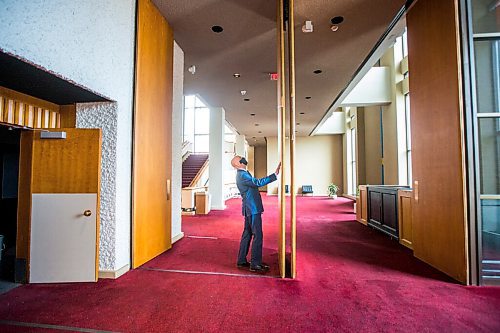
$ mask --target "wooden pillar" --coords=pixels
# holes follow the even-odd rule
[[[290,128],[290,194],[291,198],[290,203],[290,220],[291,256],[291,270],[290,274],[292,279],[296,277],[296,195],[295,174],[296,134],[295,129],[296,121],[295,70],[295,50],[294,19],[294,0],[289,0],[289,6],[288,31],[289,78],[289,82]]]
[[[279,240],[278,249],[280,274],[283,279],[286,274],[285,269],[286,245],[285,241],[286,213],[286,205],[285,186],[286,180],[285,176],[286,166],[286,156],[285,152],[286,146],[286,108],[285,95],[286,91],[285,70],[285,47],[284,14],[284,0],[278,0],[278,17],[277,21],[278,45],[278,73],[279,79],[277,87],[278,111],[278,149],[282,166],[280,174],[280,181],[278,193],[279,197],[280,218],[279,223]]]

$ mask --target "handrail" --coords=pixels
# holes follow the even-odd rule
[[[209,159],[208,158],[200,169],[199,171],[193,179],[190,184],[189,187],[192,187],[196,185],[200,180],[202,176],[208,167],[209,163]]]
[[[181,157],[182,155],[182,161],[184,162],[189,156],[192,152],[192,144],[191,142],[186,140],[186,141],[183,142],[182,147],[182,152]]]

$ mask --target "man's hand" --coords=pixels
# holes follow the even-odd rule
[[[280,172],[281,166],[281,162],[280,162],[277,167],[276,171],[275,172],[276,176],[278,176]]]

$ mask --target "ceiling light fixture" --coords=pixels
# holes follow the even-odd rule
[[[245,90],[241,90],[240,93],[242,96],[246,95],[247,91]]]
[[[305,99],[309,100],[310,98],[311,100],[311,96],[306,96]]]
[[[257,124],[256,122],[255,126],[259,126],[258,122]]]
[[[313,26],[312,21],[308,20],[307,19],[302,27],[302,32],[306,33],[310,33],[313,32]]]
[[[339,28],[339,24],[341,24],[344,20],[345,19],[341,16],[335,16],[337,17],[333,17],[330,21],[332,25],[331,26],[331,30],[334,32],[338,30]]]
[[[336,16],[331,19],[331,24],[336,25],[340,24],[344,21],[344,17],[342,16]]]
[[[241,76],[239,73],[235,73],[234,72],[233,77],[238,78]]]
[[[215,25],[211,27],[211,30],[215,33],[220,33],[224,30],[221,26]]]
[[[322,70],[318,69],[316,70],[314,70],[313,73],[316,74],[321,74],[322,72]]]
[[[252,116],[253,116],[257,115],[254,113],[249,114]]]
[[[301,116],[302,115],[306,114],[304,112],[300,112]]]
[[[194,75],[196,71],[196,67],[197,66],[193,65],[188,68],[188,72],[189,72],[193,75]]]
[[[251,100],[249,98],[245,98],[245,99],[243,100],[247,102]]]
[[[261,132],[263,131],[258,131],[259,134],[263,133]]]

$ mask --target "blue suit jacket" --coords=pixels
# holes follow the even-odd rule
[[[258,187],[264,186],[274,181],[276,181],[277,177],[274,173],[266,177],[259,179],[253,177],[248,171],[244,170],[237,170],[236,183],[242,197],[243,202],[242,207],[242,214],[245,216],[262,213],[264,211],[261,196]]]

